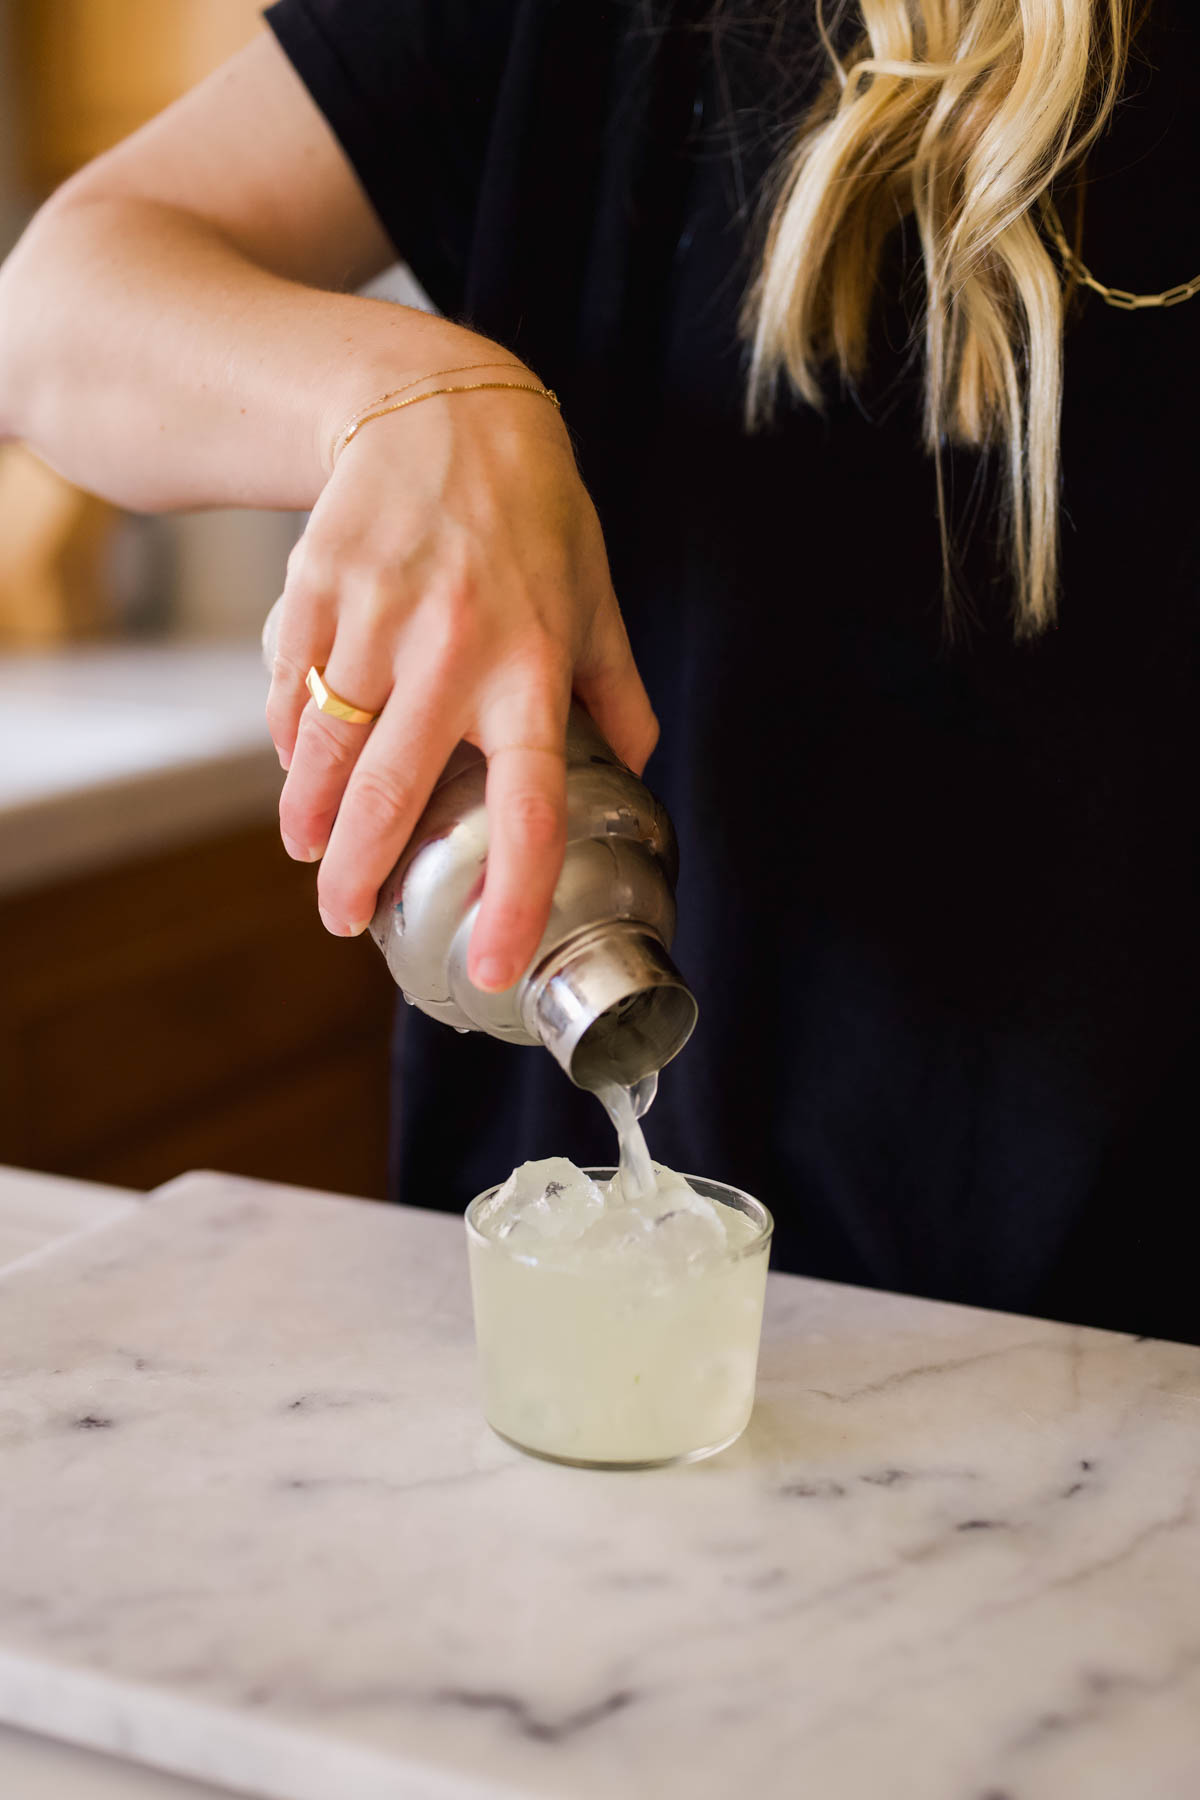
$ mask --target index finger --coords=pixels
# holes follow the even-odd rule
[[[529,695],[490,720],[480,745],[488,761],[486,796],[489,826],[489,848],[482,903],[470,946],[468,972],[473,984],[485,991],[504,991],[519,979],[533,957],[545,929],[566,848],[566,722],[570,696],[566,685],[560,694]]]

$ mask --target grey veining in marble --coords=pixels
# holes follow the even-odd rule
[[[0,1717],[282,1800],[467,1800],[473,1796],[817,1797],[821,1800],[1196,1800],[1200,1773],[1200,1350],[773,1277],[756,1418],[742,1444],[707,1465],[646,1475],[595,1475],[526,1460],[489,1435],[476,1410],[465,1265],[458,1221],[215,1177],[187,1177],[112,1225],[0,1276]]]
[[[231,1791],[94,1751],[0,1724],[0,1794],[26,1800],[217,1800]],[[83,1231],[95,1229],[135,1207],[144,1196],[129,1190],[0,1165],[0,1267],[46,1251]]]

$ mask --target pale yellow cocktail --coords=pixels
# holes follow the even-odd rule
[[[474,1201],[467,1214],[470,1266],[485,1414],[492,1427],[518,1447],[552,1459],[607,1466],[644,1466],[699,1458],[726,1447],[743,1431],[752,1410],[772,1220],[762,1204],[720,1183],[660,1171],[657,1192],[632,1205],[611,1192],[611,1171],[579,1172],[566,1163],[525,1164],[526,1171],[570,1171],[569,1183],[552,1177],[513,1204],[511,1188],[524,1171]]]

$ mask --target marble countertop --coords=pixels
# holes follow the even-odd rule
[[[153,645],[103,645],[46,653],[0,655],[0,892],[28,889],[54,879],[273,815],[282,778],[263,718],[266,680],[257,643],[172,643]]]
[[[4,1529],[0,1534],[0,1718],[275,1800],[507,1800],[820,1795],[820,1800],[1196,1800],[1200,1773],[1200,1350],[780,1277],[770,1280],[758,1408],[746,1438],[712,1463],[649,1474],[591,1474],[526,1460],[486,1432],[477,1411],[461,1224],[451,1218],[196,1175],[0,1275]]]
[[[26,1800],[219,1800],[230,1792],[130,1763],[126,1759],[103,1755],[0,1724],[0,1794]],[[135,1192],[0,1165],[0,1269],[49,1249],[78,1234],[99,1227],[135,1207],[145,1196]]]
[[[0,1164],[0,1269],[57,1244],[83,1230],[98,1227],[129,1211],[143,1197],[129,1190],[23,1170]]]

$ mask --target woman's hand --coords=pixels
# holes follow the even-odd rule
[[[342,452],[289,564],[268,711],[272,736],[288,775],[279,807],[284,846],[297,860],[322,860],[318,904],[329,931],[354,936],[369,923],[381,883],[403,849],[455,744],[466,738],[486,755],[490,846],[482,906],[471,944],[469,974],[479,988],[502,991],[521,977],[543,933],[565,849],[565,727],[572,692],[578,695],[619,755],[640,774],[657,738],[657,726],[634,662],[612,587],[599,522],[577,472],[565,428],[551,405],[536,395],[500,390],[437,397],[367,424]],[[312,664],[324,665],[331,690],[379,718],[370,727],[342,722],[308,704],[304,676]],[[537,380],[516,363],[511,378]]]

